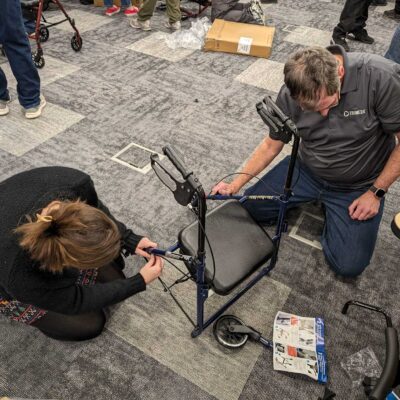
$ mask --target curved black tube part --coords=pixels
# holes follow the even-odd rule
[[[391,392],[397,373],[397,371],[399,364],[399,345],[397,331],[394,327],[387,327],[385,331],[386,341],[386,357],[384,367],[381,376],[380,376],[376,385],[369,396],[369,400],[385,400],[386,396]]]
[[[164,153],[181,174],[184,179],[186,180],[192,173],[192,171],[187,170],[187,169],[177,150],[172,146],[168,145],[162,148]]]

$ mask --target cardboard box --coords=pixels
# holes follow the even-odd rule
[[[213,51],[249,55],[259,57],[268,58],[271,54],[273,39],[275,31],[274,27],[251,24],[243,23],[239,23],[216,19],[209,30],[206,37],[204,48],[205,51]]]
[[[102,0],[94,0],[94,5],[97,7],[103,7],[104,5],[104,1]],[[140,3],[140,0],[132,0],[132,5],[137,6],[137,8]],[[121,1],[119,0],[114,0],[113,3],[119,7],[121,6]]]

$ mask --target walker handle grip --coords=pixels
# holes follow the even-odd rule
[[[384,367],[382,373],[379,378],[377,383],[369,396],[369,400],[384,400],[391,391],[393,386],[394,381],[396,377],[399,361],[399,348],[398,337],[396,329],[392,327],[387,327],[385,331],[386,341],[386,355]]]
[[[163,152],[181,174],[184,179],[186,180],[193,172],[188,170],[181,159],[179,154],[177,150],[170,145],[166,145],[168,146],[163,147]]]

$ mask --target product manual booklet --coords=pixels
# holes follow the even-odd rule
[[[322,383],[327,383],[327,366],[324,339],[324,323],[322,318],[306,318],[282,312],[278,312],[275,318],[274,324],[273,341],[274,345],[273,352],[273,366],[275,370],[304,374]]]

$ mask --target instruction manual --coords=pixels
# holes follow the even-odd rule
[[[327,366],[324,339],[324,322],[322,318],[306,318],[286,313],[279,311],[276,316],[274,321],[273,344],[273,366],[275,370],[304,374],[322,383],[327,383]]]

